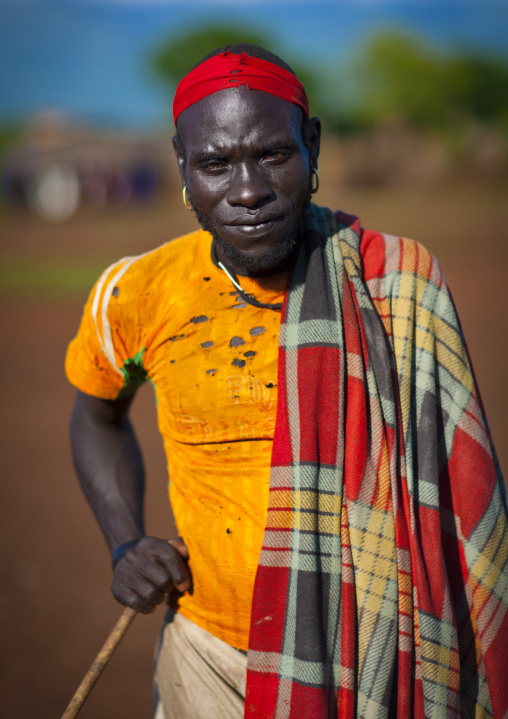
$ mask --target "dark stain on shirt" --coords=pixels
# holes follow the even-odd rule
[[[238,336],[235,336],[231,338],[230,342],[230,346],[233,347],[237,347],[242,345],[246,343],[245,342],[242,338]]]
[[[246,361],[241,359],[235,358],[232,363],[232,365],[242,368],[246,365]]]
[[[196,324],[204,322],[209,321],[209,318],[207,316],[203,315],[195,317],[194,317],[190,319],[190,322],[194,324]]]
[[[228,534],[232,534],[234,532],[228,528],[226,530],[227,535]]]
[[[179,335],[176,335],[169,338],[168,337],[169,341],[173,342],[181,339],[185,337],[184,333]]]
[[[249,352],[245,352],[244,355],[245,357],[250,358],[254,357],[256,354],[256,352],[254,351],[247,351]]]
[[[212,369],[206,370],[206,374],[212,374],[212,375],[216,373],[217,371],[217,369],[213,368]]]
[[[268,387],[266,388],[271,388],[275,387],[274,383],[270,382],[264,386]]]
[[[250,334],[253,336],[257,336],[266,332],[266,328],[262,326],[256,326],[258,327],[254,327],[250,330]]]
[[[209,277],[203,277],[203,281],[207,282],[210,281],[211,278]]]
[[[214,343],[213,341],[208,341],[201,343],[201,347],[206,349],[211,347],[215,344]]]
[[[113,297],[118,298],[119,294],[119,288],[120,287],[116,286],[113,288],[112,295]]]

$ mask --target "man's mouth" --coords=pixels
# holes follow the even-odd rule
[[[276,225],[284,221],[285,217],[281,215],[276,217],[258,218],[254,217],[250,218],[242,218],[234,222],[226,223],[226,227],[236,232],[241,232],[242,234],[251,235],[269,230]]]

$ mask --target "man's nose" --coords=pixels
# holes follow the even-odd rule
[[[275,196],[275,192],[262,170],[258,166],[243,164],[232,173],[231,182],[227,197],[229,204],[234,205],[239,205],[251,208],[261,205]]]

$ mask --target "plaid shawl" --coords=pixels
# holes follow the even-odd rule
[[[311,205],[306,221],[306,237],[296,260],[281,317],[278,384],[279,404],[273,450],[268,515],[254,591],[249,649],[245,717],[286,719],[368,717],[508,717],[508,545],[506,496],[454,306],[436,261],[418,243],[362,230],[357,219]]]

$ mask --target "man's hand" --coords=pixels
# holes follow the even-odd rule
[[[114,597],[122,604],[130,607],[141,613],[146,614],[153,612],[157,606],[163,602],[167,595],[179,595],[191,588],[191,580],[187,562],[189,555],[185,544],[181,538],[174,539],[167,541],[153,537],[144,537],[116,563],[114,577],[111,589]]]

